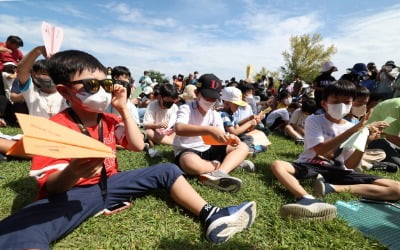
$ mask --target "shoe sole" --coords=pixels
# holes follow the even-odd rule
[[[325,194],[325,187],[324,183],[320,181],[317,179],[314,184],[313,187],[314,195],[317,197],[323,197]]]
[[[281,207],[280,212],[281,216],[286,219],[287,218],[298,219],[312,221],[325,221],[330,220],[336,217],[337,213],[337,210],[335,206],[327,204],[326,203],[325,208],[321,209],[318,211],[314,212],[309,209],[305,206],[297,204],[290,204]]]
[[[223,217],[220,218],[211,223],[207,229],[206,234],[207,239],[211,242],[216,243],[222,243],[227,241],[233,236],[237,233],[249,228],[254,222],[256,215],[256,204],[253,200],[253,202],[249,202],[232,215]]]
[[[199,175],[199,181],[206,185],[210,186],[217,189],[221,191],[230,192],[236,192],[240,189],[242,185],[242,181],[240,179],[232,177],[211,178],[207,176],[203,176]]]
[[[313,192],[316,197],[324,197],[326,192],[325,191],[325,187],[324,182],[325,180],[322,175],[318,174],[314,183],[313,188]]]

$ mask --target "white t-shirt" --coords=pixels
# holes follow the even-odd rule
[[[311,115],[306,119],[305,126],[305,133],[304,150],[299,156],[296,162],[307,162],[311,159],[313,159],[316,155],[315,151],[312,148],[321,143],[325,141],[333,138],[341,134],[345,131],[355,125],[347,121],[343,124],[334,123],[328,120],[325,116],[325,114],[321,115]],[[343,163],[354,151],[354,149],[344,148],[340,155],[335,159]]]
[[[252,109],[250,105],[247,105],[243,107],[241,106],[239,106],[236,112],[233,113],[233,117],[235,121],[242,121],[242,120],[247,118],[253,115],[253,113]]]
[[[309,115],[302,111],[301,108],[297,108],[292,114],[290,118],[290,119],[289,123],[292,124],[299,126],[303,128],[304,128],[306,119]]]
[[[212,109],[208,110],[204,116],[199,112],[196,100],[180,106],[177,114],[177,118],[176,123],[181,123],[193,125],[212,126],[219,127],[224,132],[223,122],[221,117],[219,113]],[[200,152],[204,152],[210,148],[210,145],[205,145],[201,137],[202,136],[182,136],[176,135],[174,138],[173,144],[175,156],[179,154],[182,150],[187,149],[193,149]]]
[[[68,106],[65,99],[57,92],[49,94],[43,92],[32,83],[31,77],[30,76],[27,82],[20,90],[23,96],[27,105],[30,115],[41,116],[39,117],[49,118],[67,108]]]
[[[15,78],[9,78],[10,74],[11,76],[12,74],[6,72],[2,72],[2,76],[4,88],[5,94],[8,100],[9,99],[11,102],[10,97],[10,95],[13,82],[14,82]]]
[[[151,102],[147,106],[143,121],[144,126],[147,124],[157,124],[165,121],[169,123],[170,118],[175,119],[176,115],[178,111],[178,106],[175,104],[172,105],[171,108],[167,109],[163,109],[160,107],[159,100],[155,100]]]
[[[277,119],[280,117],[283,121],[289,121],[289,113],[287,109],[288,108],[281,108],[273,111],[267,116],[266,123],[266,124],[269,128],[275,121]]]

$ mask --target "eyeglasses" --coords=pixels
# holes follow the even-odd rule
[[[100,88],[101,85],[105,91],[109,93],[112,93],[114,89],[114,80],[112,79],[106,79],[102,80],[94,79],[83,79],[79,80],[70,82],[72,84],[83,84],[84,86],[85,91],[90,94],[94,94],[98,92]]]

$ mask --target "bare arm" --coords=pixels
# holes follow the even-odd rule
[[[61,171],[55,172],[49,175],[46,184],[46,188],[49,193],[61,193],[73,187],[80,178],[89,178],[96,175],[100,173],[104,159],[100,158],[96,159],[85,158],[83,159],[76,159],[72,160],[66,168]]]
[[[17,77],[21,86],[24,86],[27,82],[30,76],[30,73],[32,66],[37,58],[41,55],[45,56],[46,55],[46,51],[44,46],[38,46],[31,50],[28,54],[24,56],[20,62],[18,63],[17,70]]]
[[[25,102],[25,100],[22,94],[10,93],[10,98],[12,102],[17,103],[21,103]]]
[[[257,121],[255,119],[251,119],[253,120],[250,120],[241,125],[237,126],[232,126],[228,127],[228,132],[235,135],[239,135],[244,133],[252,129],[257,125]]]
[[[126,104],[126,90],[124,86],[118,85],[114,85],[114,90],[112,100],[112,104],[120,114],[123,122],[125,126],[125,134],[128,144],[127,149],[134,151],[142,151],[144,148],[144,143],[143,136],[138,127],[136,123],[132,117]]]

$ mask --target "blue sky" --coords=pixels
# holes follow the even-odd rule
[[[400,64],[399,52],[400,38],[399,28],[400,22],[400,4],[389,0],[337,1],[315,0],[311,1],[285,0],[192,0],[157,1],[153,0],[139,1],[86,1],[66,0],[48,1],[0,0],[0,40],[5,40],[9,34],[19,35],[25,42],[22,52],[26,53],[34,47],[43,43],[40,29],[42,20],[64,29],[64,39],[61,49],[77,49],[89,52],[95,56],[106,66],[125,65],[131,70],[135,79],[139,78],[145,70],[153,69],[165,73],[168,77],[180,73],[186,75],[196,70],[201,73],[214,73],[222,79],[228,79],[234,76],[238,79],[245,78],[245,65],[252,64],[255,73],[263,67],[275,72],[284,64],[282,52],[289,49],[289,40],[291,36],[317,32],[323,36],[325,46],[334,44],[339,51],[331,58],[339,69],[335,76],[339,77],[346,69],[359,62],[367,63],[373,60],[379,67],[390,59]]]

